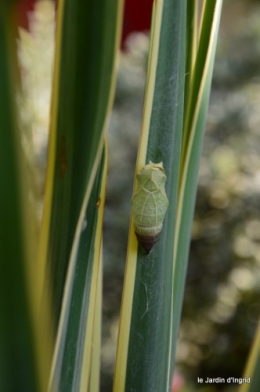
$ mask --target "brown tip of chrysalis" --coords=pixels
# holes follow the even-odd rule
[[[147,254],[149,254],[152,248],[157,241],[159,236],[159,233],[155,235],[151,236],[147,236],[138,234],[135,232],[138,241],[142,246],[144,250],[145,250]]]

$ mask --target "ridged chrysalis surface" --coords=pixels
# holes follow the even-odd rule
[[[156,164],[150,161],[137,175],[137,186],[136,191],[132,199],[132,209],[135,231],[138,241],[143,247],[148,254],[152,247],[157,240],[161,231],[165,215],[168,205],[168,199],[165,190],[166,175],[163,166],[162,162]]]

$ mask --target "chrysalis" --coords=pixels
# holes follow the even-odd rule
[[[163,166],[162,162],[156,164],[150,161],[137,175],[137,186],[136,191],[132,199],[132,209],[135,231],[138,242],[142,245],[146,252],[148,254],[155,243],[157,241],[162,228],[163,222],[168,205],[168,199],[165,192],[166,175]]]

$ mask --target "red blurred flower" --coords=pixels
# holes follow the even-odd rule
[[[123,47],[125,40],[130,33],[138,31],[146,31],[150,29],[151,17],[152,8],[153,0],[125,0],[124,17],[123,21],[122,44]]]
[[[150,29],[151,17],[152,8],[153,0],[125,0],[124,11],[123,27],[122,36],[122,48],[128,35],[133,32],[146,31]],[[28,30],[28,12],[33,10],[34,4],[37,0],[19,0],[17,3],[17,15],[18,25]],[[56,0],[56,4],[58,1]]]

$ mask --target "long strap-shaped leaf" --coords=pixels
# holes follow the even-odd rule
[[[255,339],[253,344],[251,350],[243,376],[246,380],[241,385],[239,389],[239,392],[258,392],[260,388],[260,324],[259,322],[258,327],[256,333]]]
[[[13,14],[15,1],[3,0],[0,4],[0,162],[0,180],[1,184],[0,197],[0,364],[0,391],[17,391],[24,392],[37,391],[46,392],[51,352],[51,338],[47,324],[46,308],[42,303],[41,292],[39,288],[41,279],[35,257],[36,244],[32,228],[32,215],[28,205],[28,184],[26,180],[25,166],[21,146],[21,136],[18,129],[17,112],[15,98],[17,91],[18,73],[15,43],[15,36]]]
[[[173,337],[172,335],[173,345],[176,345],[181,309],[188,257],[191,227],[195,202],[201,150],[202,147],[209,97],[218,31],[220,17],[222,4],[222,0],[215,0],[217,1],[206,2],[202,19],[202,26],[200,34],[199,46],[193,75],[191,83],[190,100],[190,109],[187,113],[185,132],[187,136],[184,140],[182,154],[183,171],[181,172],[179,198],[176,228],[174,262],[174,276],[173,295],[172,314],[174,314],[174,321],[172,325]],[[174,356],[172,359],[172,366],[174,361]]]
[[[101,342],[102,310],[102,280],[103,276],[102,272],[103,272],[101,268],[99,268],[99,274],[98,279],[96,300],[95,307],[94,324],[92,344],[91,367],[90,371],[89,392],[98,392],[100,384],[100,369],[101,347]],[[102,265],[102,252],[103,248],[101,245],[100,259],[100,265]]]
[[[198,41],[198,12],[199,2],[192,0],[187,0],[187,9],[186,32],[186,56],[185,79],[185,101],[184,114],[184,118],[186,118],[187,108],[189,102],[192,77],[193,75],[194,66],[196,58]]]
[[[101,248],[102,228],[104,207],[107,161],[103,159],[101,163],[88,204],[87,210],[81,231],[79,246],[79,250],[75,254],[75,259],[71,262],[66,282],[64,297],[56,344],[50,390],[53,391],[87,391],[88,387],[91,364],[93,326],[95,311],[98,312],[100,309],[95,310],[96,300],[98,293],[101,265]]]
[[[171,383],[171,375],[167,372],[171,355],[170,339],[171,335],[171,296],[173,259],[173,242],[177,199],[183,113],[184,93],[185,61],[186,1],[170,0],[160,0],[155,2],[151,39],[151,43],[142,129],[137,165],[138,172],[147,161],[151,160],[156,163],[162,161],[167,175],[166,193],[170,201],[169,207],[159,241],[155,245],[149,255],[145,255],[141,248],[138,249],[132,221],[131,221],[122,307],[121,311],[119,336],[114,387],[114,392],[135,390],[139,392],[146,391],[167,391]]]
[[[82,209],[83,200],[90,197],[91,191],[99,164],[104,143],[104,135],[107,125],[108,114],[111,108],[115,82],[115,58],[117,53],[121,28],[122,10],[122,1],[99,0],[93,1],[61,0],[58,5],[57,40],[53,89],[50,137],[49,146],[45,198],[39,257],[42,269],[48,267],[51,280],[52,294],[55,317],[55,326],[57,326],[59,317],[66,274],[72,249],[76,249],[75,241],[76,229]]]
[[[185,23],[186,3],[175,1],[156,2],[151,54],[149,64],[146,100],[142,136],[137,166],[138,170],[149,158],[154,162],[163,161],[167,176],[166,189],[170,202],[160,239],[149,256],[142,255],[140,249],[136,258],[136,242],[133,228],[131,223],[124,294],[120,325],[117,365],[114,391],[132,390],[147,391],[168,390],[171,386],[172,376],[183,294],[190,237],[189,236],[195,200],[200,153],[207,109],[221,6],[221,1],[207,2],[203,17],[199,46],[195,61],[193,55],[189,62],[185,52],[185,32],[189,31]],[[185,56],[188,62],[187,66],[190,73],[186,87],[186,115],[182,148],[182,166],[179,161],[182,130]],[[154,64],[153,54],[157,55],[157,30],[160,6],[163,10],[159,31],[160,47],[156,73],[152,72]],[[177,196],[178,193],[178,209],[175,234],[175,223]],[[188,14],[188,24],[196,18]],[[190,39],[188,33],[188,42],[195,41]],[[149,138],[146,136],[149,127]]]

